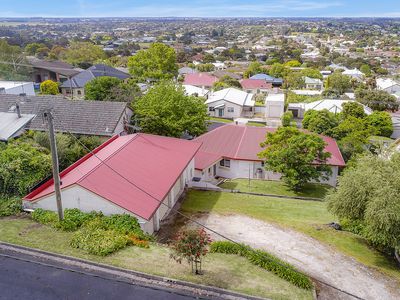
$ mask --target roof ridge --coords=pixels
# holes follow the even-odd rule
[[[99,164],[98,164],[94,167],[82,177],[78,180],[77,179],[76,183],[80,183],[82,181],[96,170],[102,165],[108,161],[118,153],[130,143],[137,138],[137,134],[135,134],[135,136],[131,138],[128,142],[124,143],[121,147],[108,156],[107,158],[103,159],[98,158],[98,156],[96,155],[91,155],[99,160]],[[113,140],[114,141],[121,137],[122,136],[116,136],[118,137]],[[99,151],[105,148],[104,146],[103,148],[99,150]],[[105,146],[107,146],[112,143],[110,143]],[[78,164],[77,168],[79,166]]]
[[[245,134],[248,128],[248,126],[244,126],[244,129],[241,136],[238,146],[235,153],[234,157],[237,158],[240,147],[241,149],[241,144],[242,144]]]

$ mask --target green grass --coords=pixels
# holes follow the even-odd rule
[[[190,213],[209,212],[223,214],[243,214],[264,221],[273,223],[296,230],[312,237],[322,242],[368,266],[376,269],[400,281],[400,270],[393,259],[387,257],[369,246],[365,239],[351,233],[342,231],[337,231],[324,225],[337,219],[327,211],[325,202],[275,198],[242,194],[198,191],[192,190],[188,192],[187,197],[181,208],[183,212]]]
[[[248,179],[232,179],[225,182],[219,186],[226,189],[233,189],[238,190],[242,192],[251,192],[264,194],[268,194],[290,196],[296,196],[318,198],[322,199],[331,188],[330,186],[321,184],[314,184],[310,183],[305,186],[302,191],[292,191],[286,184],[281,181],[254,180],[250,180],[250,187]]]
[[[265,123],[255,122],[250,122],[252,121],[248,122],[245,124],[248,126],[265,127],[266,125]]]
[[[203,264],[204,275],[200,276],[191,274],[189,265],[185,263],[179,264],[170,259],[170,249],[159,244],[151,244],[149,249],[134,247],[128,247],[109,256],[101,257],[91,255],[79,249],[75,249],[69,246],[69,242],[73,233],[58,231],[50,227],[36,223],[28,218],[0,218],[0,240],[6,242],[80,258],[156,275],[218,287],[252,295],[275,299],[312,299],[312,292],[298,288],[284,280],[265,270],[253,265],[244,258],[233,255],[211,253],[207,255]]]
[[[234,120],[223,118],[213,117],[209,117],[210,121],[220,122],[225,123],[232,123],[233,121]]]

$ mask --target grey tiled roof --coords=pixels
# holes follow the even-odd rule
[[[117,78],[122,80],[126,79],[130,77],[130,75],[126,73],[106,65],[99,64],[91,67],[86,70],[79,73],[71,78],[71,83],[68,79],[60,86],[63,88],[70,88],[72,82],[72,88],[84,88],[85,84],[94,78],[104,76],[108,76]]]
[[[68,77],[76,74],[80,72],[76,70],[75,70],[72,65],[66,63],[61,61],[48,61],[39,59],[35,57],[28,57],[28,60],[33,67],[35,68],[48,70]]]
[[[123,102],[93,101],[83,100],[69,100],[61,96],[28,96],[22,97],[18,95],[11,95],[5,94],[0,96],[0,112],[7,112],[18,102],[22,114],[34,114],[37,116],[28,124],[27,129],[43,131],[47,129],[42,119],[42,114],[45,109],[51,108],[54,116],[54,122],[55,130],[59,132],[69,132],[79,134],[105,136],[112,136],[118,123],[125,114],[127,108],[127,104]]]

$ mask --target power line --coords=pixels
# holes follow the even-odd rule
[[[70,135],[93,156],[97,158],[100,162],[100,163],[104,165],[112,171],[130,184],[144,193],[162,205],[166,206],[170,210],[175,212],[186,219],[207,230],[226,240],[231,242],[237,245],[242,246],[242,244],[211,228],[194,219],[171,206],[156,198],[152,195],[127,178],[116,170],[110,166],[103,160],[93,151],[91,150],[85,145],[74,135],[68,131],[66,132]],[[320,283],[338,291],[360,300],[364,300],[364,299],[351,293],[336,287],[330,284],[320,280],[308,275],[305,275]],[[285,265],[278,262],[274,262],[287,269],[289,269],[289,267]],[[254,250],[255,249],[250,248],[250,250],[257,255],[262,255]],[[294,271],[300,274],[304,274],[303,273],[295,269],[294,270],[290,268],[291,271]],[[262,257],[271,260],[264,256]]]

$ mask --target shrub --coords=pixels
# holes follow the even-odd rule
[[[91,254],[105,256],[114,252],[127,246],[129,242],[128,238],[124,235],[117,232],[113,230],[95,229],[88,227],[84,227],[79,230],[75,232],[70,243],[71,247],[82,249],[86,251]]]
[[[361,220],[352,220],[347,218],[343,218],[340,222],[340,224],[343,230],[346,231],[359,235],[362,235],[363,237],[365,225]]]
[[[21,199],[17,198],[7,198],[3,199],[0,199],[0,217],[15,215],[21,212],[22,204]]]
[[[76,208],[72,209],[65,209],[64,212],[64,220],[55,224],[55,227],[64,231],[74,231],[78,229],[85,223],[97,217],[102,216],[102,213],[93,212],[89,213],[87,213],[83,212]]]
[[[131,235],[129,236],[128,237],[129,241],[135,246],[143,248],[149,248],[149,241],[145,240],[143,240],[139,237],[135,235]]]
[[[58,217],[56,213],[51,211],[45,210],[40,208],[36,208],[32,214],[32,219],[42,224],[46,224],[54,226],[58,221]]]
[[[279,277],[301,288],[306,289],[311,289],[313,285],[310,279],[305,275],[296,270],[293,266],[282,261],[276,257],[264,251],[258,250],[254,250],[250,247],[246,245],[241,244],[237,244],[227,241],[219,241],[211,243],[210,252],[215,253],[236,254],[247,258],[251,263],[269,271],[275,274]]]

